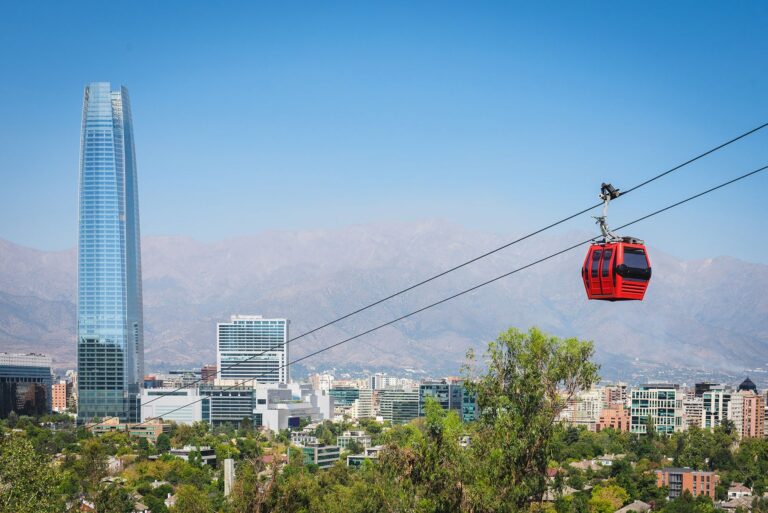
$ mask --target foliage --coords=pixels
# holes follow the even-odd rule
[[[589,513],[612,513],[623,506],[629,500],[629,494],[621,487],[614,484],[604,486],[599,484],[593,488],[589,502]]]
[[[181,485],[178,489],[176,495],[176,504],[170,509],[170,513],[210,513],[213,509],[209,497],[205,492],[194,486],[188,485]]]
[[[0,444],[0,513],[44,513],[60,511],[60,507],[56,495],[52,491],[56,489],[57,475],[47,460],[35,452],[29,440],[19,434],[13,434],[4,438]]]

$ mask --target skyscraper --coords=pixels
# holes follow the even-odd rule
[[[131,109],[127,89],[112,90],[108,82],[94,82],[85,87],[83,104],[79,185],[78,304],[78,420],[82,421],[96,417],[115,416],[126,422],[139,421],[139,388],[143,374],[143,326],[138,191]]]
[[[289,375],[287,363],[288,355],[288,319],[265,319],[260,316],[233,315],[230,322],[217,323],[217,363],[220,379],[226,381],[246,381],[250,384],[259,383],[288,383]]]

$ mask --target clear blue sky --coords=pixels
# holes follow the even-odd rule
[[[535,228],[592,203],[603,179],[624,189],[734,135],[768,121],[768,3],[764,2],[438,2],[243,2],[141,2],[141,9],[125,2],[9,2],[0,13],[0,238],[47,250],[75,245],[80,114],[83,88],[87,82],[107,80],[130,88],[136,133],[143,234],[181,234],[209,241],[266,230],[333,228],[357,223],[441,219],[472,227],[514,234]],[[768,173],[637,227],[630,232],[679,257],[696,258],[726,254],[768,263]],[[616,224],[768,162],[768,130],[616,204],[612,218]],[[564,229],[596,229],[586,216]]]

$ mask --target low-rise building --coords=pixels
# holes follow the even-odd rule
[[[618,407],[605,408],[600,413],[596,427],[596,431],[600,431],[607,428],[622,432],[628,432],[630,429],[630,417],[629,410],[622,406],[616,406]]]
[[[340,455],[341,451],[339,447],[316,443],[303,446],[300,447],[304,460],[304,464],[315,464],[321,469],[326,469],[331,467],[340,460]]]
[[[208,446],[184,446],[183,448],[170,450],[170,454],[183,459],[189,461],[191,454],[195,453],[199,453],[201,458],[201,463],[204,465],[208,465],[215,468],[217,463],[215,450]]]
[[[85,427],[95,435],[101,435],[114,432],[125,432],[132,436],[140,438],[145,438],[152,443],[156,443],[159,435],[163,433],[164,427],[162,422],[158,421],[153,421],[142,423],[127,423],[123,422],[117,417],[108,417],[100,422],[94,423],[87,423]]]
[[[349,446],[350,442],[355,441],[361,445],[365,448],[371,447],[371,436],[364,431],[347,431],[337,437],[337,444],[340,448],[345,449]]]
[[[693,496],[705,495],[715,500],[715,489],[719,480],[719,476],[712,472],[694,470],[690,468],[674,468],[669,467],[656,471],[658,487],[667,486],[669,490],[668,499],[674,499],[680,496],[687,490]]]
[[[360,454],[350,455],[347,456],[347,467],[357,468],[361,467],[364,463],[364,461],[368,460],[375,461],[378,457],[379,452],[385,447],[382,445],[375,446],[366,448],[364,452]]]

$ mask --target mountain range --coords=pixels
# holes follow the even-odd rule
[[[599,360],[629,365],[634,361],[734,370],[768,366],[768,266],[726,257],[692,261],[681,260],[649,247],[654,276],[644,302],[610,303],[586,300],[579,273],[586,247],[564,254],[400,322],[303,361],[305,368],[408,368],[434,372],[457,372],[469,347],[481,352],[487,342],[510,325],[524,329],[535,325],[557,336],[574,336],[594,340]],[[148,369],[191,366],[215,361],[215,324],[234,314],[258,314],[291,319],[291,338],[515,238],[437,222],[353,226],[334,230],[283,232],[273,231],[208,243],[178,236],[149,236],[142,239],[145,333],[145,357]],[[0,240],[0,347],[2,351],[51,353],[56,367],[76,366],[76,250],[45,252]],[[530,239],[341,322],[290,343],[290,356],[292,360],[535,260],[589,237],[574,232]]]

